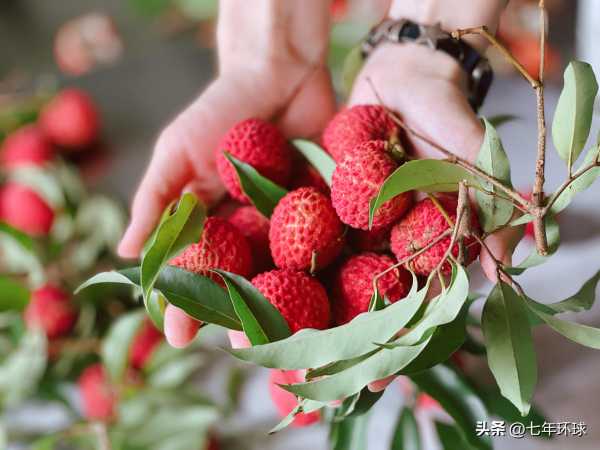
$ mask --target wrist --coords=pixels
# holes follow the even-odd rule
[[[508,0],[391,0],[388,16],[395,19],[406,18],[422,24],[433,25],[440,22],[443,29],[450,32],[460,28],[476,27],[484,25],[494,33],[497,28],[500,16]],[[462,38],[483,53],[487,47],[487,41],[479,36],[470,35]]]

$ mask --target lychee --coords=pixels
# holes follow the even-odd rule
[[[326,291],[319,281],[304,272],[284,269],[262,273],[252,279],[252,284],[276,307],[288,324],[293,334],[303,328],[325,329],[329,326],[331,317],[330,306]]]
[[[0,150],[0,161],[3,166],[8,169],[12,169],[25,166],[43,166],[52,160],[54,156],[54,152],[53,148],[39,128],[34,125],[28,125],[18,129],[6,137]]]
[[[76,309],[71,302],[70,296],[64,291],[52,285],[47,284],[33,292],[24,313],[24,318],[25,322],[29,328],[40,328],[46,335],[50,339],[58,338],[67,334],[71,331],[77,319],[78,314]]]
[[[301,159],[295,163],[292,179],[290,183],[290,187],[292,190],[304,187],[312,187],[326,195],[330,195],[330,191],[329,187],[323,178],[319,173],[316,168],[307,161]]]
[[[373,281],[376,276],[393,267],[395,261],[387,255],[367,252],[349,257],[339,268],[334,280],[334,295],[333,308],[335,323],[339,325],[349,322],[358,315],[367,311],[373,294]],[[379,294],[386,297],[391,302],[395,302],[405,297],[409,292],[412,282],[412,278],[409,272],[401,266],[392,269],[384,275],[380,277],[377,283]]]
[[[42,111],[39,120],[40,126],[49,139],[57,145],[67,150],[79,150],[89,146],[97,140],[100,126],[98,113],[93,101],[89,95],[82,90],[71,88],[59,92],[45,107]]]
[[[275,369],[270,370],[269,385],[269,390],[271,398],[281,417],[284,417],[294,410],[297,404],[297,400],[295,395],[281,388],[279,385],[284,385],[300,383],[305,381],[305,371],[299,370],[290,370],[286,371]],[[320,414],[317,410],[308,414],[302,413],[295,416],[292,426],[299,427],[307,426],[315,423],[320,420]]]
[[[226,220],[218,217],[210,217],[206,220],[200,241],[185,248],[182,253],[171,260],[169,264],[176,266],[188,271],[213,278],[216,282],[221,282],[221,278],[217,275],[211,273],[209,269],[220,269],[247,277],[252,273],[252,259],[250,246],[246,239],[238,229]]]
[[[324,131],[322,142],[327,151],[331,154],[336,162],[340,162],[346,154],[361,150],[358,146],[368,141],[379,140],[394,142],[398,140],[399,130],[384,107],[377,105],[357,105],[350,108],[344,109],[335,115]]]
[[[259,119],[248,119],[235,125],[223,138],[216,152],[216,161],[218,172],[227,190],[234,199],[244,203],[249,203],[248,199],[242,191],[236,170],[224,155],[225,151],[256,169],[260,174],[278,184],[283,186],[288,183],[291,171],[292,159],[292,152],[285,138],[273,124]]]
[[[430,198],[424,199],[417,203],[405,217],[392,228],[391,237],[391,248],[397,259],[401,261],[422,249],[432,242],[451,227],[448,218],[453,225],[456,220],[457,196],[438,196],[437,201],[444,211],[444,214]],[[412,259],[406,266],[411,269],[418,275],[428,276],[438,265],[447,251],[451,241],[451,236],[447,236],[429,249]],[[464,240],[465,254],[465,265],[469,264],[475,260],[480,250],[480,244],[472,237]],[[471,227],[474,232],[480,230],[476,214],[471,213]],[[442,273],[449,274],[451,270],[451,265],[447,262],[442,265]],[[452,254],[456,257],[459,252],[459,247],[456,243],[452,250]]]
[[[369,229],[369,209],[371,199],[375,198],[384,182],[399,166],[387,152],[388,144],[384,141],[369,141],[359,145],[355,151],[346,155],[336,167],[333,174],[331,193],[332,203],[338,215],[343,222],[351,227],[365,230]],[[372,228],[375,229],[385,227],[395,222],[408,210],[412,203],[412,192],[406,192],[385,202],[375,213]]]
[[[113,418],[116,414],[117,394],[115,387],[111,383],[105,369],[99,362],[88,367],[83,371],[78,380],[78,385],[83,407],[83,414],[87,419],[94,420],[107,421]]]
[[[305,187],[290,192],[279,201],[272,215],[269,235],[271,252],[276,265],[280,268],[303,270],[315,270],[323,268],[333,261],[341,251],[344,241],[344,228],[337,215],[328,197],[314,188]]]
[[[48,235],[52,227],[54,220],[54,212],[42,197],[32,189],[24,185],[12,182],[9,182],[0,188],[0,219],[15,228],[35,237]]]
[[[154,351],[163,340],[163,335],[153,324],[150,320],[146,319],[135,336],[131,345],[129,359],[131,366],[136,369],[142,369],[153,354]]]
[[[391,226],[388,226],[370,230],[350,229],[348,233],[347,239],[352,248],[358,251],[384,252],[389,250],[389,241]]]
[[[236,226],[239,230],[246,238],[251,248],[255,272],[261,272],[267,269],[273,265],[269,247],[269,232],[270,224],[269,219],[264,216],[253,206],[244,206],[237,209],[229,218],[229,222]]]

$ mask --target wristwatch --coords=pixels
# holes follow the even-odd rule
[[[493,80],[493,72],[488,60],[476,50],[463,40],[453,38],[451,34],[441,29],[439,24],[431,26],[419,24],[407,19],[401,19],[397,20],[387,19],[372,29],[362,44],[361,51],[363,59],[367,58],[378,45],[384,42],[401,43],[411,42],[444,52],[455,58],[467,75],[468,79],[469,102],[475,111],[480,108],[488,92]]]

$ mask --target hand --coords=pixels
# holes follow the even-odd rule
[[[273,0],[240,3],[234,0],[221,0],[218,34],[219,75],[201,95],[162,131],[155,147],[152,159],[134,198],[131,214],[131,222],[119,246],[119,254],[126,258],[137,258],[147,238],[155,227],[164,208],[185,190],[192,190],[210,204],[225,193],[216,170],[214,153],[220,139],[236,122],[252,117],[274,121],[286,136],[311,137],[318,135],[335,111],[335,99],[326,65],[327,43],[329,28],[329,4],[320,0],[308,0],[304,3]],[[178,347],[186,345],[196,334],[199,324],[179,309],[169,305],[165,314],[165,334],[169,342]],[[311,19],[307,22],[307,13]]]

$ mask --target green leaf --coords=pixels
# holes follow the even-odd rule
[[[141,326],[144,316],[141,311],[135,311],[122,316],[112,325],[102,343],[101,350],[101,354],[103,362],[110,376],[114,381],[118,381],[122,380],[128,363],[130,347],[136,334]]]
[[[155,284],[155,288],[163,294],[170,303],[182,309],[191,316],[203,322],[211,323],[235,330],[242,330],[241,325],[226,291],[208,277],[189,272],[173,266],[165,266],[161,271]],[[140,274],[139,268],[131,268],[118,271],[100,273],[88,280],[78,288],[76,293],[95,284],[110,283],[125,284],[139,286]]]
[[[167,217],[159,226],[150,245],[142,258],[141,267],[141,285],[144,298],[146,302],[161,270],[169,260],[190,244],[198,242],[202,234],[204,222],[206,217],[206,209],[196,196],[190,193],[185,193],[181,198],[175,211]]]
[[[44,283],[46,276],[43,265],[38,256],[35,242],[31,237],[7,224],[0,221],[0,252],[2,255],[2,268],[5,273],[24,274],[28,274],[30,284],[36,286]]]
[[[233,307],[242,324],[243,329],[252,344],[257,345],[278,341],[290,336],[291,332],[286,321],[276,308],[246,279],[238,275],[228,272],[220,270],[213,270],[222,277],[226,284]]]
[[[354,402],[353,409],[347,413],[347,417],[353,417],[363,415],[369,412],[374,405],[380,400],[384,393],[384,391],[375,392],[371,392],[368,388],[364,388],[357,394],[358,398],[356,402]]]
[[[484,334],[488,363],[502,394],[516,406],[523,416],[527,415],[537,379],[537,366],[530,325],[527,315],[527,308],[524,300],[507,284],[500,282],[492,291],[485,304],[482,315],[482,330]]]
[[[367,448],[367,432],[369,416],[366,415],[355,417],[348,417],[339,422],[333,422],[331,426],[329,439],[331,450],[363,450]]]
[[[436,365],[447,361],[455,352],[461,348],[466,338],[466,320],[468,313],[468,306],[464,305],[457,318],[450,323],[437,327],[428,346],[426,351],[419,355],[415,360],[402,370],[403,374],[414,373],[428,369]]]
[[[384,297],[382,297],[379,291],[379,289],[374,289],[369,303],[368,312],[378,311],[384,309],[386,306]]]
[[[479,181],[463,168],[446,161],[435,159],[421,159],[406,162],[393,172],[385,181],[381,187],[376,198],[372,199],[370,203],[370,222],[372,223],[375,213],[384,203],[401,194],[413,190],[417,190],[425,192],[449,192],[458,190],[458,183],[465,180],[474,185],[479,185]]]
[[[228,152],[224,150],[224,156],[230,161],[237,173],[243,191],[257,209],[266,217],[270,217],[276,205],[287,193],[285,189],[263,176],[255,169],[250,165],[237,159]]]
[[[483,121],[485,125],[485,136],[476,163],[477,166],[491,176],[496,178],[508,187],[512,187],[510,171],[510,164],[499,137],[492,124],[484,118]],[[480,222],[482,227],[485,232],[491,232],[503,226],[511,219],[514,208],[512,202],[477,190],[476,195],[479,208],[478,209]],[[501,194],[495,186],[486,181],[482,180],[481,183],[482,187],[488,191],[497,194]]]
[[[345,97],[349,97],[355,80],[363,66],[364,61],[361,50],[361,46],[355,46],[349,51],[344,60],[342,70],[342,90]]]
[[[426,371],[409,376],[413,382],[422,390],[438,401],[443,408],[454,420],[463,438],[474,448],[484,450],[492,450],[492,444],[489,436],[476,436],[475,425],[478,421],[485,421],[489,418],[486,409],[476,392],[472,389],[468,382],[455,371],[444,365],[438,365]]]
[[[420,450],[422,446],[421,440],[417,423],[413,412],[407,408],[402,408],[400,415],[394,430],[390,450]]]
[[[498,115],[489,117],[487,120],[493,127],[497,128],[507,123],[519,120],[519,117],[515,115],[509,114],[500,114]]]
[[[51,206],[53,210],[61,210],[65,205],[65,196],[59,181],[53,173],[43,168],[31,166],[27,166],[12,170],[9,176],[10,180],[29,187],[37,193]]]
[[[4,312],[14,310],[21,311],[25,308],[29,301],[30,293],[27,288],[9,278],[0,275],[0,294],[1,298],[0,307],[0,312]]]
[[[438,438],[443,450],[452,450],[461,449],[468,450],[472,448],[463,437],[459,428],[454,424],[449,424],[438,421],[434,422]]]
[[[550,197],[549,202],[552,202],[551,212],[555,215],[567,207],[578,193],[584,191],[592,185],[600,175],[600,166],[588,170],[580,176],[574,181],[554,200],[554,195]],[[583,171],[585,167],[592,164],[600,158],[600,146],[593,146],[587,153],[579,169]]]
[[[190,354],[183,357],[179,357],[160,366],[160,369],[153,372],[149,375],[148,383],[152,388],[161,389],[174,389],[181,385],[185,380],[189,378],[192,373],[202,365],[202,361],[197,354]]]
[[[289,338],[277,342],[245,349],[232,350],[231,353],[238,358],[258,364],[265,367],[289,369],[298,369],[318,367],[340,360],[347,360],[365,354],[378,348],[375,342],[386,342],[408,323],[413,315],[418,311],[427,293],[427,288],[417,291],[417,283],[414,277],[411,291],[406,298],[391,305],[383,310],[360,315],[347,324],[322,331],[308,330],[301,330]]]
[[[584,147],[590,132],[594,103],[598,89],[598,85],[592,68],[589,64],[578,61],[572,61],[566,69],[564,75],[564,85],[555,111],[552,128],[552,136],[554,144],[560,157],[565,160],[570,168],[577,159]]]
[[[528,304],[535,315],[536,315],[554,330],[572,341],[584,346],[595,349],[600,349],[600,329],[593,327],[559,319],[550,314],[547,314],[541,311],[540,308],[531,307],[530,302]]]
[[[321,401],[331,401],[350,396],[357,393],[370,383],[394,374],[401,370],[417,357],[427,346],[431,338],[430,332],[419,344],[391,349],[382,349],[363,361],[343,371],[316,381],[282,386],[282,388],[301,397]]]
[[[163,331],[164,329],[164,315],[167,303],[167,301],[163,294],[157,291],[152,291],[148,299],[145,303],[147,313],[151,320],[158,330]]]
[[[335,162],[325,150],[313,142],[302,139],[296,139],[291,142],[296,148],[310,163],[319,173],[328,185],[331,186],[332,180],[332,175],[336,166]]]
[[[586,281],[578,292],[572,296],[564,300],[555,303],[543,305],[558,313],[569,312],[578,312],[590,310],[594,304],[596,299],[596,291],[598,284],[600,281],[600,270],[596,274]]]
[[[545,256],[540,255],[537,251],[537,249],[533,249],[531,253],[517,266],[505,269],[510,275],[520,275],[528,269],[538,266],[544,263],[557,251],[560,244],[560,230],[558,222],[553,216],[550,215],[545,217],[546,229],[546,233],[548,245],[548,254]]]

